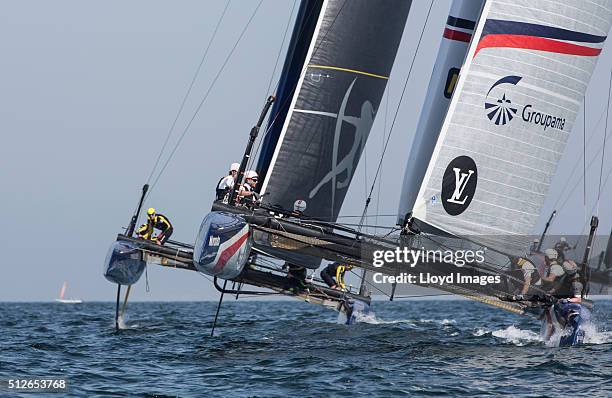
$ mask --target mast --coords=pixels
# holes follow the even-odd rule
[[[275,98],[274,96],[269,96],[261,112],[258,120],[255,126],[251,129],[248,142],[236,177],[232,191],[231,191],[228,203],[233,206],[242,184],[244,180],[244,173],[251,155],[252,149],[259,132],[261,126]]]
[[[554,210],[551,214],[547,222],[538,242],[538,244],[536,248],[536,252],[540,252],[546,234],[550,226],[552,220],[555,216],[556,214],[556,210]]]
[[[598,225],[599,221],[596,216],[592,216],[590,224],[590,231],[582,262],[580,274],[581,274],[581,281],[583,285],[581,295],[583,299],[589,293],[589,287],[588,287],[590,276],[590,270],[588,265],[589,261],[589,257],[592,246],[593,241]]]

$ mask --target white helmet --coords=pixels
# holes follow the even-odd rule
[[[237,171],[235,172],[239,171],[240,165],[239,163],[232,163],[230,167],[230,171]]]
[[[294,211],[302,213],[303,212],[306,210],[307,205],[306,201],[299,199],[294,202]]]
[[[245,177],[248,179],[256,179],[258,178],[258,174],[253,170],[249,170],[245,173]]]
[[[565,237],[561,237],[560,240],[560,242],[567,242],[566,238]]]
[[[558,252],[554,249],[550,249],[550,248],[545,250],[545,256],[550,259],[552,260],[556,260],[558,257]]]

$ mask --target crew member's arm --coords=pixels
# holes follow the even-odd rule
[[[242,186],[241,185],[239,192],[239,196],[246,197],[250,197],[254,195],[254,191],[248,191]]]
[[[541,279],[546,282],[551,282],[563,275],[565,271],[563,269],[560,265],[556,263],[552,265],[548,274],[548,276],[543,276]]]
[[[529,262],[525,260],[525,261],[521,263],[521,268],[523,275],[524,282],[523,287],[521,293],[523,295],[527,294],[528,291],[531,285],[533,272],[537,272],[534,265]]]
[[[137,231],[137,235],[141,238],[145,239],[149,239],[151,232],[149,227],[149,223],[148,223],[141,225]]]
[[[521,295],[526,295],[531,285],[531,273],[527,273],[529,274],[524,275],[524,282],[523,287],[521,291]]]

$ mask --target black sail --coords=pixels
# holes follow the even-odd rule
[[[287,112],[270,161],[260,161],[259,169],[267,169],[262,187],[266,203],[291,210],[295,200],[300,199],[307,201],[306,217],[335,221],[366,143],[386,86],[403,32],[411,2],[403,0],[372,1],[368,0],[328,0],[323,2],[306,57],[290,103],[279,101],[278,107],[286,106]],[[270,150],[262,152],[261,159],[270,158]]]

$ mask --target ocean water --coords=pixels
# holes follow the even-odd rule
[[[114,303],[86,303],[78,305],[47,303],[0,303],[0,379],[35,377],[66,377],[69,381],[69,396],[161,397],[270,396],[320,397],[327,396],[468,396],[549,397],[561,396],[612,397],[612,301],[597,301],[596,326],[588,334],[588,345],[568,348],[547,347],[539,337],[539,324],[535,321],[469,301],[426,301],[374,302],[374,314],[351,326],[337,324],[337,313],[302,302],[236,302],[228,299],[221,308],[220,322],[213,338],[209,336],[216,303],[207,302],[171,303],[130,303],[122,331],[114,332]],[[16,396],[4,389],[0,396]],[[51,398],[64,394],[47,393]],[[22,393],[18,396],[40,396]]]

